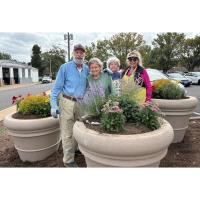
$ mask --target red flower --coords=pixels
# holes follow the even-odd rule
[[[14,96],[12,98],[12,104],[14,104],[17,100],[18,97]]]

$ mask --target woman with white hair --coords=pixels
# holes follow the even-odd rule
[[[112,85],[112,81],[111,76],[107,73],[103,73],[103,64],[100,59],[96,58],[92,58],[88,63],[90,74],[87,78],[87,88],[94,92],[97,95],[101,96],[105,96],[114,95],[114,93]]]
[[[141,56],[139,52],[135,50],[129,53],[128,52],[127,59],[128,67],[126,68],[122,74],[122,79],[126,81],[130,79],[131,78],[133,78],[136,84],[140,86],[141,86],[141,90],[138,90],[141,92],[138,92],[137,97],[137,99],[139,103],[150,102],[151,100],[152,92],[152,88],[150,80],[148,74],[146,70],[142,65],[142,60]]]
[[[112,81],[113,87],[114,90],[116,95],[119,96],[120,94],[120,85],[121,73],[119,71],[120,64],[120,60],[116,57],[110,57],[107,61],[107,67],[104,71],[104,72],[108,72],[112,77]]]
[[[121,78],[121,73],[119,71],[120,64],[120,60],[116,57],[110,57],[107,61],[107,69],[105,71],[107,70],[111,75],[112,76],[112,80],[117,80]]]

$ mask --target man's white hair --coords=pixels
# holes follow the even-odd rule
[[[91,58],[88,63],[89,69],[91,64],[95,64],[96,63],[101,69],[102,71],[103,69],[103,64],[101,60],[97,58]]]
[[[113,63],[114,63],[118,65],[119,68],[120,66],[120,60],[116,57],[110,57],[107,61],[107,68],[110,68],[110,64]]]

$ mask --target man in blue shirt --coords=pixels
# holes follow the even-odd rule
[[[73,135],[73,126],[75,122],[79,116],[79,108],[76,100],[83,98],[86,88],[86,79],[89,73],[88,65],[84,64],[85,52],[85,48],[80,44],[74,45],[73,56],[73,60],[60,66],[56,79],[55,84],[52,90],[51,95],[51,114],[55,119],[60,112],[60,118],[59,116],[62,141],[63,153],[63,160],[64,166],[71,167],[77,167],[77,166],[74,160],[75,151],[77,147],[77,143],[72,135]],[[59,98],[59,110],[58,108],[57,101]]]

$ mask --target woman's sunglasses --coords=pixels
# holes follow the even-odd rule
[[[129,57],[128,60],[131,61],[137,61],[138,59],[138,57]]]

